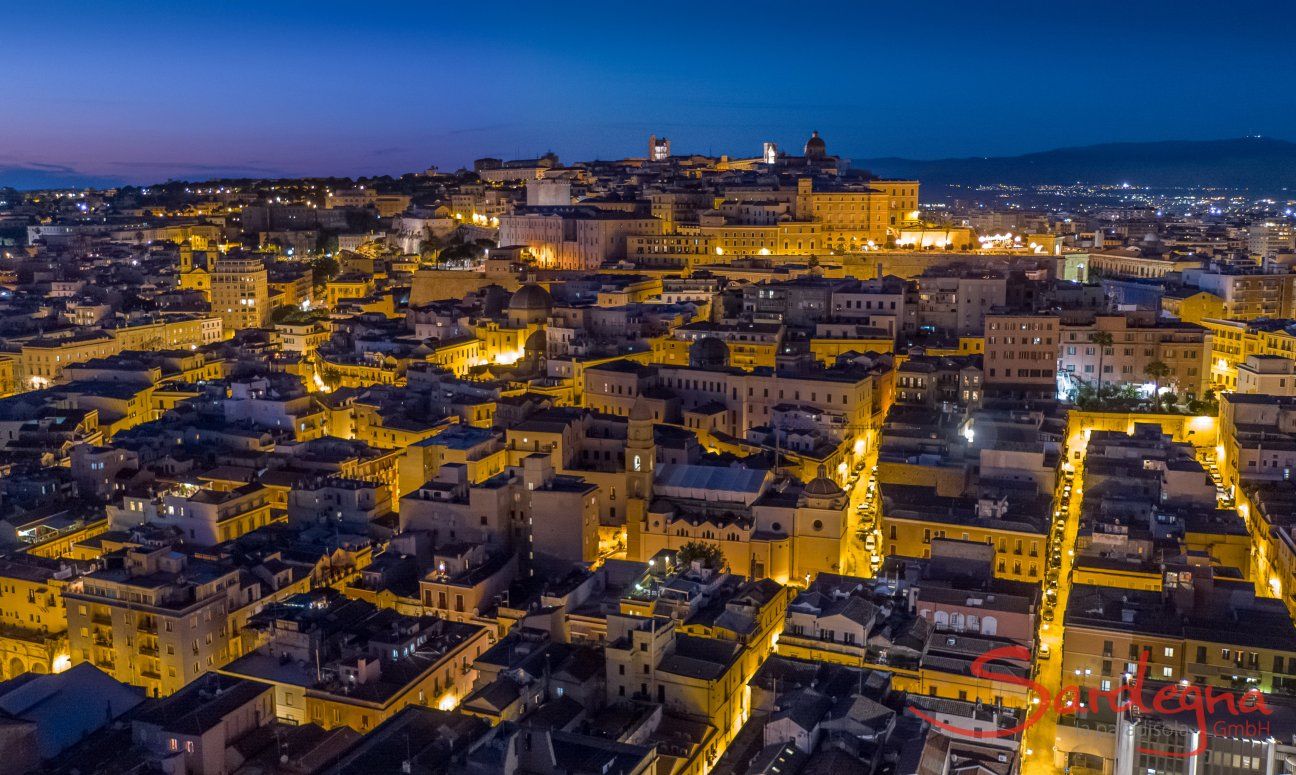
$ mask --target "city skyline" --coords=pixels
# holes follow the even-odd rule
[[[1296,141],[1294,5],[1186,2],[778,3],[495,3],[488,6],[271,2],[55,2],[7,8],[0,112],[0,775],[845,775],[1296,775]]]
[[[466,167],[478,156],[531,157],[552,150],[564,158],[608,159],[640,154],[645,131],[670,136],[678,153],[756,153],[764,140],[795,148],[816,128],[841,156],[929,158],[1011,155],[1100,142],[1216,139],[1258,134],[1282,138],[1296,113],[1296,98],[1281,85],[1296,61],[1280,39],[1295,11],[1246,2],[1221,19],[1204,3],[1136,5],[996,3],[971,9],[938,2],[916,21],[907,10],[823,3],[812,13],[769,4],[713,9],[666,5],[601,9],[572,4],[531,14],[526,6],[499,3],[488,20],[472,12],[397,5],[369,18],[338,4],[235,6],[233,11],[142,3],[110,8],[66,2],[11,11],[9,42],[14,75],[0,84],[0,103],[18,107],[0,127],[0,185],[110,184],[241,176],[359,176]]]

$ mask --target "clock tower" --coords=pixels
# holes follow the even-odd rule
[[[648,506],[651,500],[655,460],[654,417],[644,397],[638,396],[629,415],[625,459],[627,491],[626,523],[627,545],[626,558],[633,561],[642,561],[642,533],[645,527]]]

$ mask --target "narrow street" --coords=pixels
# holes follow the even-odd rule
[[[1062,510],[1062,515],[1056,519],[1050,533],[1050,572],[1045,581],[1036,659],[1037,672],[1034,680],[1048,691],[1048,696],[1031,698],[1042,702],[1057,695],[1063,683],[1061,668],[1064,633],[1063,622],[1070,590],[1070,579],[1079,524],[1083,492],[1079,489],[1083,476],[1083,456],[1086,439],[1080,435],[1078,447],[1082,453],[1080,459],[1075,459],[1072,453],[1077,447],[1068,447],[1066,461],[1074,471],[1071,478],[1062,477],[1055,499],[1056,508]],[[1038,724],[1026,731],[1023,740],[1022,775],[1042,775],[1064,771],[1067,762],[1057,760],[1062,755],[1056,749],[1057,715],[1050,710],[1042,716]],[[1053,579],[1056,579],[1056,598],[1050,605],[1047,592]],[[1058,557],[1060,563],[1056,572],[1052,571],[1053,556]]]
[[[842,573],[867,578],[874,576],[875,572],[872,556],[877,553],[880,542],[878,531],[879,496],[876,483],[877,445],[873,444],[864,458],[864,462],[854,486],[850,488],[848,505],[847,534],[842,561]],[[873,538],[872,549],[860,535],[862,529],[866,527]]]

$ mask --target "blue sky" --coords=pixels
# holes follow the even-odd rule
[[[568,160],[641,154],[650,132],[671,136],[675,150],[755,155],[764,139],[795,147],[817,128],[834,152],[853,157],[996,155],[1115,140],[1202,139],[1258,134],[1296,139],[1296,48],[1290,44],[1296,4],[1284,2],[1055,1],[730,3],[637,2],[351,3],[315,2],[54,2],[6,5],[0,90],[0,185],[25,175],[143,182],[233,174],[392,174],[436,165],[452,170],[482,155],[533,155],[552,149]]]

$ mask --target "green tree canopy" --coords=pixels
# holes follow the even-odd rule
[[[698,561],[703,567],[718,571],[723,571],[726,565],[724,555],[721,549],[717,546],[699,541],[689,541],[682,546],[677,554],[679,562],[682,566],[690,566],[692,562]]]

